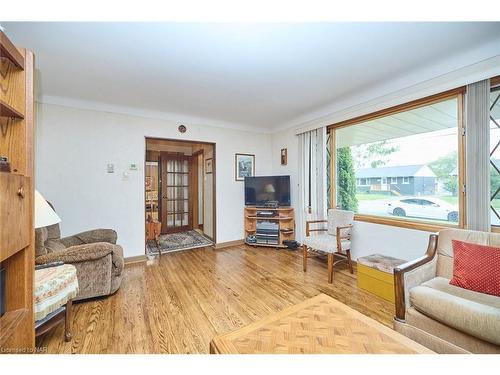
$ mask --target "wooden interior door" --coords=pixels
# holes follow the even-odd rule
[[[161,233],[165,234],[191,230],[193,227],[193,210],[192,206],[193,196],[192,176],[193,170],[191,157],[182,155],[170,154],[162,152],[160,158],[160,172],[161,178],[160,182],[161,190]]]

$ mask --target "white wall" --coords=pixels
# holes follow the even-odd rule
[[[291,202],[295,209],[297,209],[296,205],[298,201],[298,193],[299,189],[298,185],[299,181],[298,174],[299,157],[298,150],[299,146],[298,137],[295,133],[295,129],[290,129],[272,134],[272,170],[274,175],[290,175],[291,191]],[[287,148],[287,165],[281,165],[281,149]]]
[[[61,225],[62,235],[69,235],[81,231],[96,228],[112,228],[118,231],[118,242],[124,247],[125,257],[144,255],[144,169],[145,137],[184,139],[216,143],[217,215],[217,243],[243,239],[243,208],[244,196],[243,183],[234,180],[234,153],[256,154],[256,174],[268,174],[272,173],[271,158],[271,135],[199,125],[186,124],[188,131],[182,134],[177,131],[178,123],[154,119],[46,104],[37,104],[36,160],[36,187],[56,208],[63,221]],[[109,162],[115,164],[115,173],[107,174],[106,167]],[[134,162],[140,168],[136,171],[129,171],[127,166]],[[128,172],[128,178],[124,179],[122,174]]]
[[[406,260],[414,259],[424,255],[426,251],[430,232],[402,228],[391,226],[356,221],[353,231],[352,250],[352,255],[353,259],[364,256],[377,253],[387,255]]]
[[[352,253],[353,259],[375,253],[379,253],[407,260],[416,258],[424,254],[426,250],[429,232],[356,221],[353,232]],[[292,205],[297,211],[298,193],[298,165],[299,161],[298,148],[298,137],[294,128],[272,134],[272,154],[273,174],[280,175],[290,175],[291,183],[291,195]],[[286,166],[280,165],[280,152],[282,148],[287,148],[288,158],[288,162]]]

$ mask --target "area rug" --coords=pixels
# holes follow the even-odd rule
[[[160,250],[155,240],[149,240],[146,245],[147,254],[150,255],[158,254],[159,250],[163,253],[198,248],[207,246],[211,246],[214,244],[211,240],[194,230],[189,230],[191,231],[170,234],[160,235],[158,243],[159,243]]]

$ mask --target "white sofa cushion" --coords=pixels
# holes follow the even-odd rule
[[[458,330],[492,343],[500,345],[500,297],[493,296],[471,291],[451,285],[449,285],[449,280],[441,277],[436,277],[410,290],[410,302],[412,306],[422,313],[445,324]]]
[[[304,239],[303,244],[313,249],[329,253],[337,252],[337,243],[336,236],[331,235],[327,234],[320,234],[318,235],[312,235]],[[351,241],[344,239],[341,240],[342,252],[346,250],[350,249]]]

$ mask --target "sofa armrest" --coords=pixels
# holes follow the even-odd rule
[[[116,277],[122,273],[124,266],[124,261],[123,250],[121,246],[117,245],[113,245],[112,259],[113,269],[113,273]]]
[[[72,264],[82,262],[100,259],[108,255],[113,253],[113,250],[116,245],[103,242],[79,245],[70,247],[63,250],[52,252],[42,256],[37,257],[35,261],[38,264],[45,264],[59,261]]]
[[[109,229],[96,229],[79,233],[68,237],[62,238],[59,240],[67,247],[71,247],[76,245],[89,244],[101,242],[104,242],[112,244],[116,244],[117,238],[117,234],[115,230]]]
[[[435,260],[438,238],[438,234],[430,234],[427,250],[424,256],[400,265],[394,269],[395,304],[396,312],[396,319],[403,321],[405,320],[405,316],[406,308],[409,302],[409,290],[414,287],[436,276],[436,264]]]

